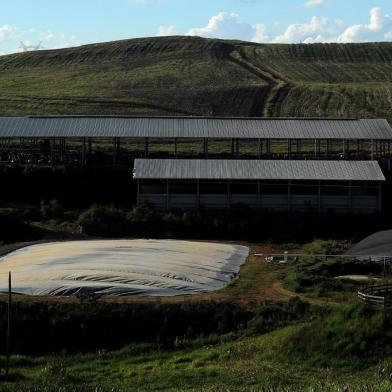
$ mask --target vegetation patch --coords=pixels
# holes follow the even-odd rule
[[[338,293],[350,293],[354,294],[363,282],[350,279],[350,275],[367,275],[379,278],[383,271],[383,264],[372,261],[331,258],[326,258],[314,256],[302,258],[288,271],[284,281],[286,287],[298,293],[313,293],[320,297],[329,296]],[[344,280],[344,276],[349,277]]]
[[[313,361],[329,362],[333,360],[346,362],[346,365],[354,359],[358,360],[358,364],[363,364],[371,361],[376,362],[390,357],[392,353],[392,315],[389,309],[385,311],[364,306],[357,303],[336,309],[315,321],[301,328],[287,343],[287,352],[309,358]]]

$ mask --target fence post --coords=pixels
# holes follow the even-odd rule
[[[11,336],[11,320],[10,322],[11,314],[11,304],[12,306],[11,297],[11,272],[9,272],[8,279],[8,311],[7,324],[7,328],[6,355],[6,367],[5,371],[6,377],[7,379],[9,375],[10,361],[10,356]]]

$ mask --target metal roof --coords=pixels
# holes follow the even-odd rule
[[[189,117],[122,117],[64,116],[62,117],[0,117],[0,138],[21,137],[112,137],[187,138],[204,138],[285,139],[365,139],[392,140],[392,129],[385,119],[338,119],[316,118],[235,118]]]
[[[376,161],[319,161],[289,160],[196,160],[162,159],[136,159],[133,174],[135,179],[225,179],[242,180],[246,179],[257,180],[321,180],[344,181],[386,181],[379,165]]]

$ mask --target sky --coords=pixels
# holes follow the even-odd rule
[[[236,39],[264,43],[364,42],[375,41],[392,41],[392,0],[66,0],[0,0],[0,54],[4,54],[22,51],[21,41],[27,46],[36,45],[42,41],[42,49],[49,49],[76,46],[85,44],[131,38],[174,35],[194,35],[219,38]]]

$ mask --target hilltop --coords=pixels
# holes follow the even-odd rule
[[[188,37],[155,37],[96,44],[57,50],[47,50],[0,56],[0,115],[59,114],[160,114],[242,116],[326,116],[383,117],[392,121],[392,43],[288,45],[267,44]]]

